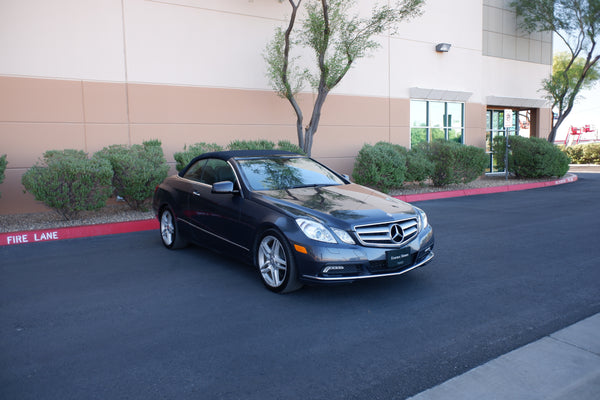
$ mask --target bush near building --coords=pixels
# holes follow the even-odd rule
[[[227,150],[268,150],[277,149],[301,154],[305,154],[300,147],[288,141],[283,140],[278,142],[277,145],[273,142],[268,140],[237,140],[232,142],[227,146]],[[184,146],[184,151],[173,154],[176,162],[176,167],[177,171],[181,171],[192,159],[204,153],[225,150],[223,147],[214,143],[206,143],[202,142],[188,146]]]
[[[531,178],[560,177],[566,174],[569,168],[570,158],[556,146],[544,139],[532,137],[528,138],[517,136],[510,136],[509,141],[510,150],[508,156],[508,171],[515,174],[516,178]],[[501,169],[505,169],[505,156],[506,142],[504,137],[496,137],[493,144],[494,148],[493,153],[498,165]]]
[[[229,150],[271,150],[276,148],[274,142],[267,140],[234,140],[227,146]]]
[[[174,158],[176,162],[176,170],[181,171],[192,159],[201,154],[208,152],[221,151],[223,150],[222,146],[213,143],[209,143],[201,142],[189,146],[185,145],[182,152],[178,152],[174,154]]]
[[[566,155],[570,157],[572,163],[577,164],[596,164],[600,165],[600,143],[593,143],[589,144],[580,144],[566,147],[562,146],[560,148]]]
[[[6,154],[1,156],[0,157],[0,184],[2,184],[4,180],[5,176],[5,172],[7,164],[7,158]],[[1,198],[1,193],[0,196]]]
[[[22,178],[22,183],[26,190],[34,195],[36,200],[41,201],[62,216],[66,221],[77,217],[80,211],[98,210],[104,206],[112,191],[111,183],[113,172],[110,163],[103,159],[89,159],[83,151],[71,150],[52,150],[45,153],[40,161],[26,172]]]
[[[115,195],[122,197],[127,204],[134,210],[147,210],[156,186],[162,182],[167,176],[169,167],[164,156],[160,140],[144,141],[142,145],[137,144],[129,147],[122,145],[113,145],[105,148],[94,154],[94,158],[106,160],[111,164],[114,173],[112,183]]]
[[[433,164],[433,170],[430,176],[433,186],[442,186],[461,183],[468,183],[483,175],[489,162],[489,158],[483,149],[474,146],[464,145],[451,141],[438,140],[430,143],[423,143],[423,150],[427,157]]]
[[[353,173],[353,178],[355,182],[362,185],[374,187],[387,193],[390,189],[402,186],[406,178],[406,152],[399,149],[399,146],[385,142],[379,142],[374,145],[365,144],[359,152],[355,162]]]
[[[401,147],[403,149],[407,152],[406,167],[407,165],[406,180],[408,182],[422,183],[430,179],[433,173],[435,165],[428,157],[423,146],[416,146],[409,151]]]
[[[456,183],[468,183],[483,175],[487,166],[489,159],[484,150],[473,146],[467,146],[448,141],[437,141],[432,143],[425,143],[412,149],[408,150],[401,146],[384,142],[380,142],[373,146],[366,144],[360,151],[355,163],[353,178],[357,183],[378,188],[384,191],[400,187],[406,182],[415,182],[422,183],[430,179],[434,186],[443,186]]]

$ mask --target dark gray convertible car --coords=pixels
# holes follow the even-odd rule
[[[161,240],[168,249],[179,248],[191,242],[238,257],[256,266],[266,287],[275,292],[289,292],[301,287],[303,283],[329,283],[350,282],[362,279],[403,274],[427,263],[433,259],[434,236],[425,213],[418,208],[374,190],[352,183],[347,179],[308,157],[282,151],[231,151],[206,153],[195,158],[179,174],[166,178],[156,189],[153,200],[153,208],[159,220]]]

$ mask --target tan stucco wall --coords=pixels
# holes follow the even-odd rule
[[[167,161],[174,165],[173,153],[182,150],[184,145],[200,142],[214,142],[224,146],[236,139],[268,139],[275,142],[282,139],[296,143],[295,116],[288,102],[276,96],[273,92],[181,86],[113,83],[34,78],[0,77],[0,154],[7,154],[9,162],[5,181],[0,187],[0,213],[5,214],[41,211],[47,209],[23,191],[20,181],[22,174],[38,160],[46,150],[71,148],[84,150],[90,155],[108,145],[140,143],[149,139],[161,139]],[[330,95],[325,104],[321,121],[313,146],[313,156],[341,172],[351,174],[355,155],[364,144],[380,141],[390,141],[409,147],[409,100],[335,95]],[[306,121],[310,118],[312,95],[306,94],[300,97]]]

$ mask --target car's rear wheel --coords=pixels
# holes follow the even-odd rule
[[[258,245],[257,258],[257,264],[263,282],[268,289],[278,293],[287,293],[299,289],[303,285],[298,281],[295,263],[287,241],[276,230],[268,230],[262,237]]]
[[[172,211],[168,206],[162,210],[160,217],[160,232],[162,241],[165,247],[169,249],[176,249],[184,247],[187,243],[181,236],[178,227],[176,219]]]

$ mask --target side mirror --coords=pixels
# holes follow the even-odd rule
[[[217,182],[212,185],[212,193],[221,194],[233,193],[234,189],[234,185],[233,182],[229,181],[220,181],[222,182]]]

